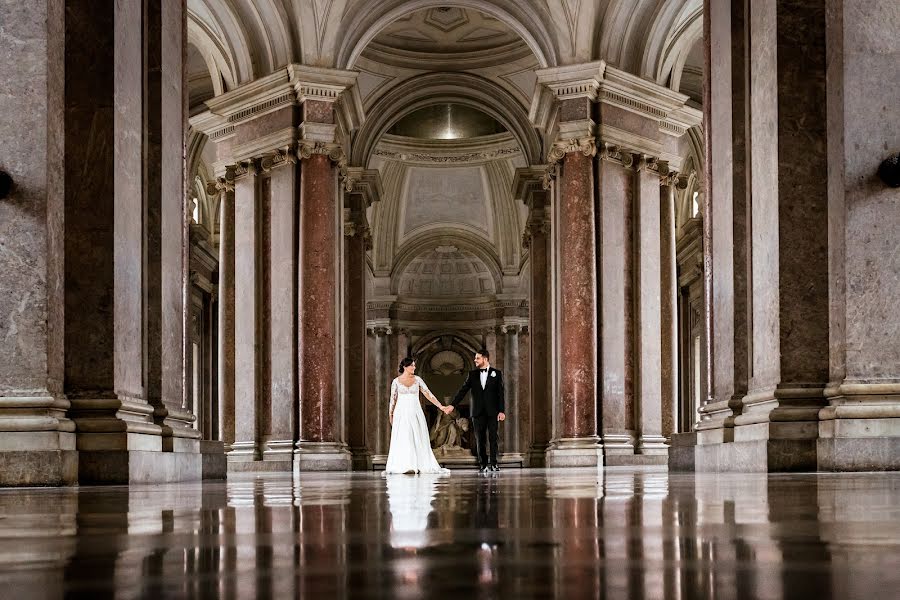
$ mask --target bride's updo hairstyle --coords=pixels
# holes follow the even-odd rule
[[[415,363],[414,359],[410,357],[406,357],[400,361],[398,369],[398,373],[402,374],[404,372],[405,368]]]

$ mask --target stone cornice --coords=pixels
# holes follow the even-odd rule
[[[533,166],[516,168],[511,190],[514,199],[521,200],[524,204],[530,208],[533,206],[533,199],[534,193],[543,190],[542,182],[547,169],[547,165],[537,165]]]
[[[606,62],[601,60],[593,62],[540,69],[535,72],[537,77],[537,84],[545,87],[551,91],[556,99],[561,100],[576,98],[586,98],[595,101],[607,68]]]
[[[342,100],[338,106],[341,116],[351,129],[358,126],[364,117],[363,103],[355,84],[358,72],[339,70],[295,64],[291,65],[206,101],[209,110],[190,118],[191,126],[207,135],[214,141],[224,139],[234,132],[234,125],[285,107],[311,100],[332,103]],[[305,131],[300,137],[320,138],[322,137]],[[333,141],[333,132],[330,139],[321,141]]]
[[[382,181],[380,172],[376,169],[365,169],[361,167],[347,167],[347,175],[353,183],[353,189],[350,191],[363,195],[365,199],[365,206],[368,207],[381,200],[383,193]]]
[[[269,75],[255,80],[207,101],[210,112],[222,118],[225,124],[232,124],[276,110],[283,105],[296,103],[297,99],[288,76],[287,70],[281,69]],[[212,135],[213,131],[203,130],[208,135]]]
[[[521,148],[512,135],[504,133],[472,139],[460,140],[421,140],[396,136],[384,135],[373,155],[390,160],[399,160],[424,164],[452,164],[484,162],[490,160],[510,158],[521,154]]]
[[[686,105],[688,96],[625,71],[608,65],[603,60],[587,63],[537,70],[537,85],[530,112],[530,117],[537,128],[548,130],[551,111],[549,104],[556,100],[582,98],[620,108],[657,122],[659,131],[665,134],[678,137],[684,134],[688,128],[701,124],[702,112]]]
[[[343,92],[354,85],[358,75],[357,71],[342,70],[298,64],[291,64],[286,67],[286,74],[299,102],[303,102],[307,100],[323,101],[332,103],[337,101]]]
[[[394,309],[399,311],[418,312],[444,313],[482,311],[510,308],[515,309],[528,309],[528,302],[524,299],[504,299],[485,302],[462,303],[458,302],[450,304],[426,303],[411,303],[399,301],[370,301],[366,303],[366,310],[387,310]]]

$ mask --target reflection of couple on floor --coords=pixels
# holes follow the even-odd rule
[[[469,372],[465,382],[449,405],[443,405],[431,392],[421,377],[415,376],[416,362],[408,357],[401,361],[399,368],[400,375],[393,380],[390,395],[389,417],[392,427],[391,439],[385,473],[449,473],[441,468],[434,455],[424,413],[419,402],[420,393],[448,416],[468,393],[472,393],[471,416],[475,435],[479,471],[498,470],[498,422],[505,420],[504,389],[502,373],[490,366],[488,351],[483,350],[475,354],[474,361],[477,368]]]

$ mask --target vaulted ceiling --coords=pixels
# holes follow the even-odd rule
[[[536,68],[601,60],[701,101],[702,47],[702,0],[365,0],[188,0],[188,74],[192,112],[204,110],[203,101],[295,62],[358,71],[357,86],[366,116],[353,141],[351,164],[379,169],[384,183],[383,199],[368,212],[375,242],[370,258],[376,294],[437,300],[525,292],[527,256],[520,243],[527,210],[512,198],[511,185],[515,167],[542,162],[541,141],[528,115],[536,89]]]

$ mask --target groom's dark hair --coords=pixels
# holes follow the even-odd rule
[[[486,349],[482,349],[477,352],[481,355],[481,356],[488,359],[490,358],[490,354],[488,350]]]

